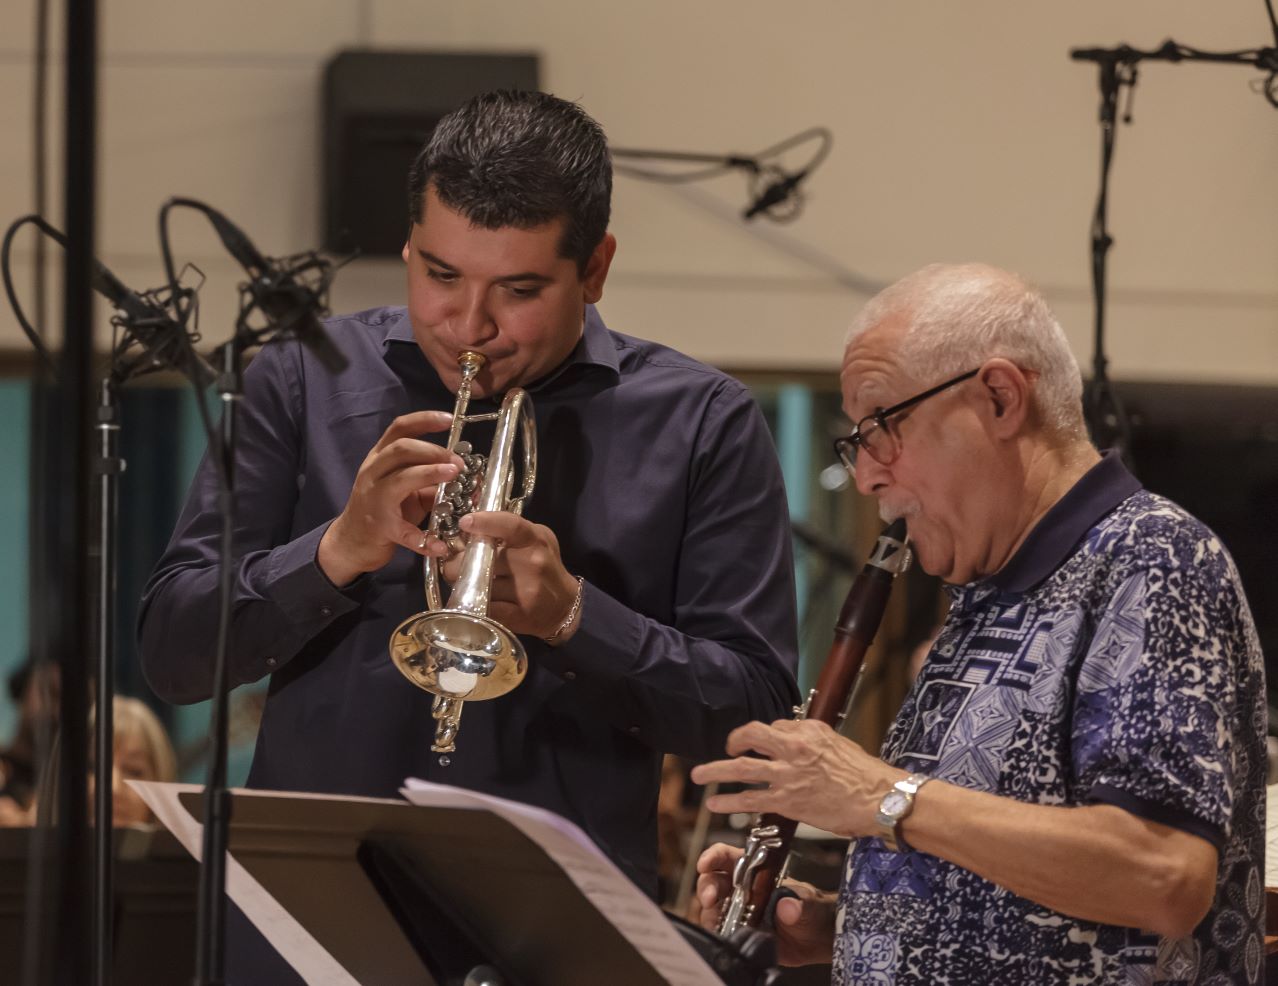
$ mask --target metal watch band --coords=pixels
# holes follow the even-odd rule
[[[896,792],[903,796],[905,802],[903,807],[893,812],[886,811],[882,802],[875,818],[880,830],[880,837],[886,847],[895,852],[911,851],[899,832],[899,824],[913,811],[915,794],[930,779],[929,775],[913,773],[895,783],[884,799],[884,804],[892,793]]]

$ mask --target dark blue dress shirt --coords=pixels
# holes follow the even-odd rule
[[[592,306],[577,350],[556,371],[528,387],[535,406],[539,451],[538,485],[524,515],[556,532],[568,571],[585,578],[581,623],[573,638],[557,649],[525,637],[530,667],[525,683],[501,699],[465,704],[456,751],[445,768],[432,753],[431,696],[406,680],[388,659],[388,639],[400,621],[424,609],[421,558],[402,549],[387,566],[339,589],[315,565],[317,545],[328,524],[342,510],[362,459],[396,416],[422,409],[451,410],[455,401],[417,347],[404,309],[386,307],[330,321],[328,330],[351,366],[331,375],[295,342],[268,344],[248,367],[239,424],[235,535],[237,566],[229,666],[234,684],[272,677],[248,784],[256,788],[394,797],[406,777],[417,776],[539,805],[574,820],[640,887],[655,890],[656,804],[662,753],[706,760],[722,754],[727,732],[746,721],[787,717],[795,701],[796,629],[790,537],[784,491],[773,444],[752,396],[740,382],[664,347],[609,331]],[[171,541],[145,592],[139,627],[145,673],[158,695],[180,704],[209,698],[216,633],[218,516],[215,474],[206,456]],[[465,435],[486,451],[488,436],[469,427]],[[476,400],[471,413],[492,409],[491,402]]]

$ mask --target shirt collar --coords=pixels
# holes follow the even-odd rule
[[[1141,490],[1143,485],[1127,470],[1116,450],[1106,451],[1100,462],[1087,471],[1063,497],[1047,511],[1034,527],[1010,561],[984,582],[996,590],[1021,594],[1038,585],[1060,567],[1095,524],[1133,494]]]
[[[592,367],[602,368],[616,378],[621,376],[616,344],[594,304],[587,306],[582,336],[569,356],[550,373],[526,386],[531,393],[543,391],[557,383],[567,383]],[[385,338],[388,350],[390,343],[406,343],[416,345],[411,322],[406,309],[401,309],[397,320],[388,330]]]

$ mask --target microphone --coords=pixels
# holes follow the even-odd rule
[[[176,329],[176,323],[160,305],[146,299],[126,286],[101,262],[94,260],[92,286],[118,310],[130,324],[142,323],[163,320],[173,323]]]
[[[297,276],[311,264],[328,265],[313,255],[309,260],[291,266],[264,256],[241,230],[221,213],[209,208],[206,213],[224,245],[250,276],[249,290],[264,313],[284,330],[291,330],[299,341],[310,349],[323,366],[331,372],[339,372],[348,366],[348,361],[329,337],[316,315],[324,306],[318,293]]]
[[[796,194],[799,183],[806,177],[809,170],[805,169],[788,176],[784,175],[767,185],[762,192],[750,206],[743,213],[743,218],[748,220],[788,200],[791,196]]]
[[[160,367],[166,367],[193,374],[198,383],[205,385],[213,379],[212,371],[189,345],[183,320],[170,312],[170,305],[177,304],[177,298],[164,295],[160,291],[136,292],[125,285],[103,264],[93,257],[91,286],[120,313],[112,320],[127,332],[113,359],[113,375],[119,380],[127,379],[136,373]],[[30,222],[65,249],[68,245],[65,235],[39,215],[32,214],[21,219],[11,226],[5,244],[21,224]],[[122,359],[134,341],[143,347],[143,355],[126,364]],[[11,302],[17,306],[11,292]]]
[[[126,379],[136,373],[161,366],[190,373],[201,388],[211,383],[215,375],[205,361],[189,346],[182,320],[170,313],[169,305],[177,300],[169,297],[167,303],[158,292],[138,293],[127,287],[103,264],[95,259],[93,263],[92,287],[120,313],[115,322],[128,330],[128,335],[143,346],[144,355],[130,364],[117,364],[116,370]],[[128,343],[117,351],[117,360],[122,359]],[[189,289],[178,289],[189,295]]]

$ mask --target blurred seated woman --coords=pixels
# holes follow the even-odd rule
[[[112,802],[114,827],[154,824],[153,815],[141,798],[125,781],[130,780],[171,782],[176,779],[176,755],[165,729],[156,716],[146,704],[136,698],[116,697],[114,701],[114,736]],[[95,782],[91,776],[89,784],[91,799]]]
[[[138,699],[116,696],[113,706],[112,825],[118,827],[154,824],[154,817],[139,795],[125,781],[173,781],[176,777],[176,754],[163,726],[147,705]],[[46,795],[57,790],[55,755],[51,768],[46,773],[37,802],[42,824],[56,817],[56,807]],[[90,817],[92,822],[97,770],[91,761],[87,780]],[[34,818],[26,824],[34,824]]]

